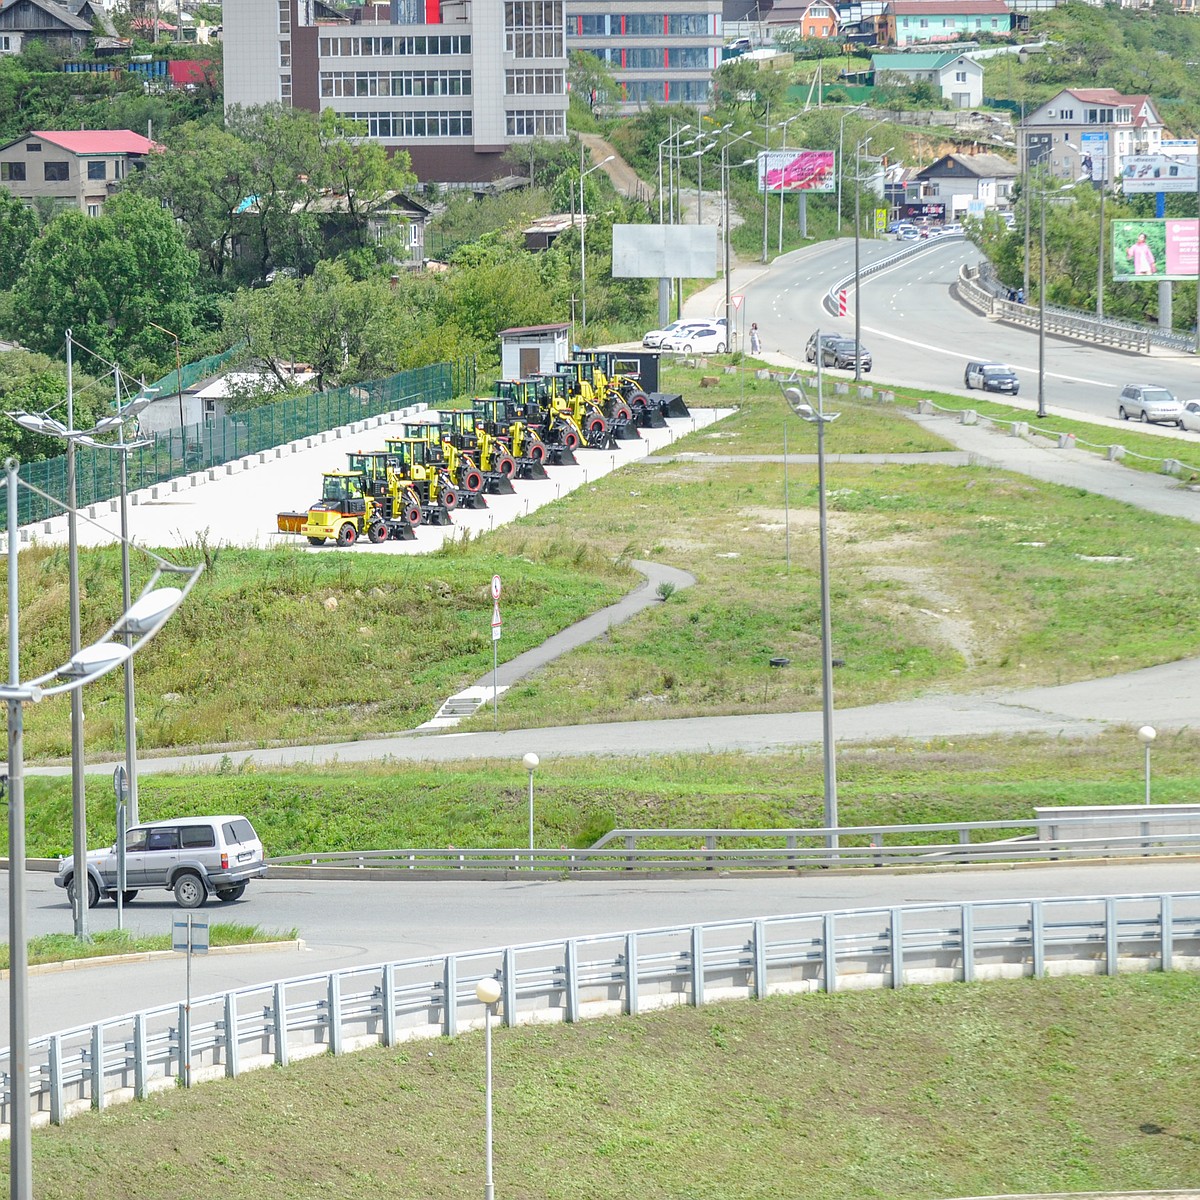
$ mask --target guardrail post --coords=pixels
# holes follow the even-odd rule
[[[873,848],[882,849],[884,844],[883,835],[879,830],[870,834],[870,844]],[[873,858],[874,865],[877,867],[883,867],[883,858],[882,854],[876,854]]]
[[[824,990],[828,993],[833,993],[837,990],[835,923],[833,914],[825,913],[823,920],[823,944]]]
[[[104,1050],[103,1028],[98,1022],[92,1027],[91,1048],[91,1106],[98,1110],[105,1108]]]
[[[710,835],[706,835],[705,840],[705,849],[710,852],[705,861],[708,864],[705,869],[710,871],[715,869],[712,864],[713,860],[710,853],[716,850],[716,840],[714,836]]]
[[[763,999],[768,993],[768,988],[766,958],[766,926],[764,921],[760,919],[754,921],[752,927],[752,941],[751,945],[753,962],[754,994],[755,999]]]
[[[1106,973],[1110,976],[1118,975],[1118,934],[1115,897],[1106,897],[1105,902],[1105,929]]]
[[[1160,953],[1161,969],[1165,971],[1173,969],[1173,914],[1171,897],[1163,894],[1160,898]]]
[[[389,1047],[395,1045],[395,985],[394,964],[388,963],[383,966],[381,990],[381,1044]]]
[[[191,1042],[189,1006],[185,1003],[180,1003],[178,1010],[179,1068],[178,1077],[185,1087],[191,1087]]]
[[[275,983],[273,990],[273,1002],[271,1014],[275,1047],[275,1063],[280,1066],[286,1066],[289,1060],[287,1036],[286,989],[284,982],[280,981]]]
[[[974,962],[975,950],[974,927],[974,913],[973,908],[969,903],[961,906],[961,935],[963,970],[963,982],[973,982],[975,977]]]
[[[328,1044],[330,1051],[337,1056],[342,1053],[341,1013],[342,1009],[341,1000],[340,975],[335,972],[329,975],[327,981],[327,998]]]
[[[54,1125],[62,1125],[64,1104],[62,1062],[62,1042],[61,1035],[56,1034],[51,1036],[49,1046],[49,1100],[50,1122]]]
[[[1034,978],[1043,978],[1045,973],[1045,934],[1044,907],[1041,900],[1032,900],[1030,904],[1030,916],[1033,974]]]
[[[904,982],[903,917],[901,908],[894,907],[889,910],[889,942],[891,965],[892,988],[897,989],[903,986]]]
[[[691,932],[692,986],[692,1006],[698,1007],[704,1004],[704,954],[703,927],[699,925],[693,925]]]
[[[580,1016],[580,1002],[578,984],[578,945],[574,939],[569,939],[564,943],[565,1021],[571,1023],[578,1021]]]
[[[456,1035],[458,1031],[457,1010],[457,957],[452,955],[444,959],[442,988],[443,994],[443,1034],[448,1037]]]
[[[504,950],[502,983],[504,1012],[503,1021],[505,1026],[511,1026],[516,1024],[517,1011],[517,976],[515,951],[511,946]]]
[[[787,835],[785,843],[785,847],[787,852],[788,864],[788,869],[794,871],[799,869],[798,865],[795,861],[795,852],[797,848],[797,838],[793,835]]]
[[[626,851],[631,852],[627,860],[626,869],[632,871],[634,868],[634,860],[631,853],[636,850],[636,835],[627,835],[624,840],[625,847]]]
[[[149,1093],[146,1028],[145,1014],[137,1013],[134,1019],[134,1031],[132,1048],[134,1067],[134,1093],[136,1099],[146,1099]]]
[[[240,1071],[240,1046],[238,1032],[237,996],[235,992],[226,992],[224,1003],[225,1076],[229,1078],[236,1078]]]
[[[625,968],[625,1011],[627,1015],[636,1015],[639,1010],[637,950],[637,933],[631,932],[626,934],[625,943],[625,955],[626,959]]]

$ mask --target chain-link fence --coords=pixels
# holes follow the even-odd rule
[[[308,436],[413,404],[435,405],[474,391],[474,361],[467,359],[400,372],[389,377],[322,392],[292,397],[207,422],[158,432],[146,444],[128,452],[128,489],[132,491],[196,472]],[[117,451],[78,446],[76,453],[76,495],[79,508],[119,495],[120,456]],[[21,478],[59,501],[66,501],[66,456],[21,465]],[[18,519],[22,526],[58,515],[65,509],[24,488],[19,490]],[[0,507],[0,529],[6,526],[4,510]]]

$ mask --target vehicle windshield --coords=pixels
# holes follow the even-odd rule
[[[1005,376],[1011,374],[1011,369],[1003,365],[993,365],[983,367],[983,374],[986,376]]]
[[[1175,399],[1172,393],[1165,389],[1159,388],[1145,388],[1142,393],[1144,401],[1152,403],[1174,403]]]
[[[326,475],[323,481],[322,501],[341,501],[352,496],[357,497],[361,495],[361,490],[356,479],[345,476],[336,476]]]

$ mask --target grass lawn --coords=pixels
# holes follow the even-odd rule
[[[598,1196],[702,1200],[928,1198],[1009,1193],[1177,1188],[1197,1184],[1199,1107],[1193,1030],[1200,977],[1172,974],[906,988],[901,991],[784,997],[671,1010],[639,1017],[496,1030],[494,1050],[496,1196],[545,1200]],[[448,1198],[479,1194],[483,1186],[483,1034],[310,1060],[80,1116],[34,1135],[33,1171],[40,1200],[92,1195],[168,1200],[247,1188],[266,1200],[319,1196]]]

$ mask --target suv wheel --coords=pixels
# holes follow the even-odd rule
[[[1122,420],[1128,420],[1129,416],[1124,406],[1119,406],[1119,418]]]
[[[1149,423],[1150,419],[1147,410],[1143,408],[1140,415],[1140,419],[1142,423]]]
[[[87,899],[89,908],[96,908],[100,901],[100,889],[94,879],[88,876],[87,881]],[[75,889],[74,876],[72,876],[66,887],[67,895],[73,909],[75,901]]]
[[[175,881],[173,890],[177,902],[181,908],[192,909],[202,907],[207,898],[207,890],[204,883],[198,875],[193,872],[189,871],[180,874]]]
[[[218,889],[216,894],[219,901],[223,903],[227,903],[235,901],[241,898],[245,891],[247,885],[244,880],[228,888]]]

